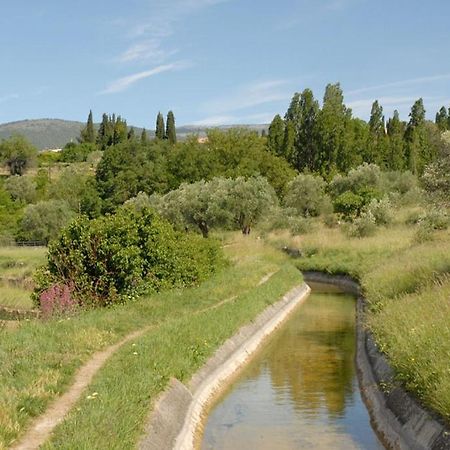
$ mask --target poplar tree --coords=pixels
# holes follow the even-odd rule
[[[104,150],[111,145],[112,137],[113,130],[112,129],[111,119],[105,112],[102,116],[102,121],[100,124],[96,140],[98,146],[100,150]]]
[[[386,165],[385,159],[385,121],[382,107],[376,99],[372,105],[370,118],[369,121],[369,140],[367,144],[367,153],[364,161],[370,163],[375,163],[382,167]]]
[[[166,127],[166,131],[165,138],[168,139],[169,143],[172,144],[176,144],[177,140],[176,135],[175,118],[173,112],[169,111],[167,115]]]
[[[409,115],[410,119],[407,126],[405,134],[405,153],[408,169],[415,174],[420,174],[422,171],[428,159],[426,154],[427,152],[427,148],[425,124],[425,110],[422,98],[419,98],[413,105]]]
[[[155,134],[155,138],[158,139],[163,140],[165,137],[165,128],[163,115],[162,115],[160,111],[157,116]]]
[[[445,131],[450,128],[450,107],[448,113],[446,108],[443,105],[438,112],[436,114],[435,122],[438,127],[440,131]]]
[[[318,101],[314,99],[313,93],[310,89],[306,89],[300,94],[299,105],[299,109],[297,121],[294,159],[293,164],[296,169],[300,171],[307,169],[310,171],[314,171],[318,169],[318,154],[317,131],[317,118],[319,111],[319,106]]]
[[[94,128],[92,110],[90,110],[87,121],[86,126],[82,129],[79,141],[81,142],[79,143],[95,143],[96,141],[95,129]]]
[[[272,121],[268,129],[267,144],[269,151],[279,156],[283,154],[283,148],[285,129],[285,123],[279,114],[277,114]]]
[[[405,127],[404,123],[400,120],[398,111],[395,110],[392,118],[389,119],[386,126],[388,139],[386,159],[387,167],[391,170],[402,170],[405,166],[404,143],[404,137]]]
[[[134,127],[131,127],[128,132],[127,136],[127,140],[132,141],[135,139],[135,131]]]

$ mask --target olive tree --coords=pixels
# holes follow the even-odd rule
[[[19,135],[15,135],[0,143],[0,159],[8,168],[11,175],[21,175],[31,166],[35,163],[37,156],[37,149],[25,138]]]

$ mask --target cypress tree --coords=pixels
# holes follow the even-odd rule
[[[135,139],[135,132],[134,127],[131,127],[128,132],[127,136],[127,140],[132,141]]]
[[[111,143],[110,141],[112,140],[111,119],[105,112],[102,116],[102,121],[100,124],[98,132],[96,141],[98,146],[100,150],[105,150]]]
[[[163,115],[162,115],[160,111],[157,116],[155,134],[155,138],[161,140],[165,138],[165,128]]]
[[[86,126],[82,129],[79,141],[82,143],[95,143],[96,141],[95,129],[94,128],[92,110],[90,110],[87,121]]]
[[[143,128],[140,139],[142,144],[144,144],[148,142],[148,140],[147,133],[145,128]]]
[[[272,121],[270,125],[268,130],[267,145],[268,149],[273,153],[279,156],[284,154],[283,151],[284,146],[283,145],[284,141],[285,129],[285,123],[281,117],[281,116],[277,114]]]
[[[176,135],[175,118],[173,112],[169,111],[167,116],[166,127],[166,131],[165,138],[169,140],[169,143],[174,144],[176,144],[177,140]]]

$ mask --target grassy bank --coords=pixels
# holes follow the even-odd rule
[[[268,237],[274,243],[301,247],[305,256],[295,261],[300,270],[318,270],[336,274],[348,273],[359,280],[370,306],[368,323],[381,349],[386,353],[400,380],[427,405],[436,410],[450,422],[450,372],[449,368],[450,354],[450,280],[447,275],[450,271],[450,231],[435,232],[431,241],[417,243],[414,227],[400,224],[387,228],[380,228],[374,236],[365,238],[348,238],[339,228],[331,229],[318,225],[316,232],[297,238],[276,234]]]
[[[215,349],[241,325],[249,321],[268,304],[278,299],[289,289],[300,282],[298,273],[289,260],[275,250],[252,238],[246,239],[231,234],[232,241],[225,241],[225,250],[232,261],[231,265],[198,287],[184,290],[174,290],[138,300],[134,303],[107,309],[85,311],[69,319],[44,322],[24,322],[18,330],[0,332],[0,379],[0,448],[8,445],[23,433],[31,418],[42,413],[48,403],[66,389],[70,383],[76,369],[96,351],[113,343],[132,331],[149,325],[153,326],[145,335],[120,349],[98,373],[90,390],[59,428],[46,448],[132,448],[140,434],[150,404],[164,388],[171,375],[186,381]],[[265,284],[257,285],[263,276],[278,271]],[[236,296],[232,301],[222,302]]]

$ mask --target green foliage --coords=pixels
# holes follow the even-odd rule
[[[438,112],[436,114],[435,122],[441,132],[444,131],[448,130],[450,127],[450,116],[448,111],[446,107],[442,106]]]
[[[13,240],[13,237],[17,231],[18,223],[21,217],[22,212],[22,208],[20,204],[16,202],[14,202],[9,193],[4,187],[3,180],[0,179],[0,238],[4,239],[7,241]]]
[[[332,208],[330,198],[325,194],[326,182],[319,176],[315,176],[308,174],[300,174],[288,184],[284,201],[284,205],[295,210],[297,214],[306,217],[313,216],[311,217],[319,216],[320,214],[329,212]]]
[[[362,212],[360,216],[355,218],[351,223],[347,225],[347,232],[348,236],[361,238],[371,236],[375,234],[376,228],[376,220],[374,216],[370,210]]]
[[[346,217],[351,217],[359,215],[361,211],[365,204],[364,200],[361,196],[350,191],[346,191],[335,198],[333,203],[335,212],[342,214]]]
[[[49,198],[58,200],[65,201],[73,212],[87,215],[89,217],[96,217],[100,215],[102,203],[95,186],[95,180],[93,176],[83,171],[78,170],[74,167],[69,166],[62,171],[58,179],[49,186]]]
[[[427,193],[432,201],[444,207],[450,207],[450,145],[448,145],[439,159],[427,166],[422,177],[422,182]]]
[[[138,212],[130,208],[123,208],[115,214],[101,217],[90,221],[86,217],[81,217],[71,223],[49,247],[48,265],[36,277],[37,284],[34,297],[39,303],[40,294],[53,285],[71,286],[73,293],[79,303],[100,306],[125,301],[141,290],[155,291],[174,286],[188,286],[203,280],[216,270],[222,259],[220,249],[214,240],[206,241],[194,235],[176,232],[170,225],[148,209]]]
[[[96,184],[99,195],[104,201],[103,210],[112,211],[127,200],[135,196],[141,191],[149,194],[166,191],[169,184],[166,157],[163,146],[157,141],[147,144],[143,144],[137,141],[128,141],[121,144],[108,147],[97,167],[96,176]]]
[[[95,143],[85,142],[78,144],[71,142],[66,144],[59,154],[59,161],[67,163],[82,162],[86,161],[89,155],[97,150]]]
[[[5,140],[0,143],[0,161],[7,166],[11,175],[22,175],[27,169],[35,164],[37,156],[37,149],[28,141],[23,136],[15,135]]]
[[[46,244],[52,239],[56,238],[63,227],[67,225],[74,216],[73,212],[65,201],[56,200],[40,201],[37,204],[29,205],[25,208],[23,216],[20,222],[16,238],[19,241],[37,241]]]
[[[98,148],[103,151],[109,147],[122,143],[127,141],[128,135],[128,129],[126,121],[119,116],[103,114],[101,123],[97,134],[96,141]]]
[[[274,190],[263,177],[255,177],[249,178],[240,177],[234,179],[215,178],[208,182],[202,181],[190,184],[183,184],[177,189],[163,196],[153,196],[150,200],[159,212],[165,217],[180,228],[194,226],[199,229],[203,236],[207,237],[211,228],[238,228],[245,234],[249,234],[251,229],[259,220],[265,212],[276,204],[277,200]],[[146,199],[137,197],[134,203],[138,206]]]
[[[371,214],[373,216],[376,225],[386,225],[391,224],[393,220],[394,212],[390,201],[386,196],[382,199],[372,199],[369,204],[365,207],[364,211]]]
[[[36,184],[31,178],[15,175],[8,177],[5,181],[4,186],[6,191],[10,194],[11,198],[15,201],[27,204],[28,203],[33,203],[36,199],[37,195],[36,188]]]
[[[166,128],[165,137],[169,142],[171,144],[176,144],[177,141],[175,123],[175,119],[174,115],[172,111],[169,111],[167,115]]]
[[[79,139],[80,143],[86,143],[95,144],[96,140],[96,134],[93,122],[93,119],[92,110],[90,110],[87,121],[86,126],[81,130],[80,137]]]
[[[161,140],[165,139],[165,128],[163,115],[160,111],[157,116],[155,134],[155,138]]]
[[[272,121],[268,129],[267,144],[269,150],[276,155],[281,156],[284,154],[283,149],[285,126],[283,119],[277,114]]]

